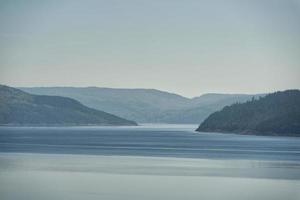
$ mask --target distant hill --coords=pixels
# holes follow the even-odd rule
[[[0,85],[0,125],[136,125],[136,123],[116,116],[111,114],[86,107],[74,99],[64,97],[56,96],[33,95],[11,87]]]
[[[221,110],[210,115],[199,127],[196,131],[205,132],[221,132],[264,135],[278,135],[287,136],[289,135],[300,136],[300,90],[288,90],[286,91],[273,93],[261,98],[252,100],[245,103],[238,103],[225,107]]]
[[[29,93],[43,95],[55,95],[68,97],[76,99],[86,106],[97,109],[120,116],[124,118],[136,121],[142,123],[200,123],[208,116],[212,113],[223,108],[224,106],[239,102],[244,102],[252,98],[254,95],[236,94],[207,94],[191,99],[175,94],[153,89],[116,89],[110,88],[88,87],[81,88],[75,87],[35,87],[31,88],[19,88]]]
[[[264,94],[251,95],[243,94],[205,94],[191,99],[190,99],[189,103],[185,107],[178,109],[170,110],[166,111],[161,114],[161,121],[168,123],[195,123],[199,124],[205,119],[212,113],[216,111],[220,110],[225,106],[230,105],[234,103],[241,102],[239,103],[245,102],[253,97],[257,98],[260,96],[264,96]]]

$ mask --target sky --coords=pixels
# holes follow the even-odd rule
[[[79,1],[73,0],[0,0],[0,83],[12,86],[90,86],[124,88],[153,88],[176,93],[190,97],[210,92],[229,93],[261,93],[294,88],[300,89],[300,0],[179,0],[83,0]]]

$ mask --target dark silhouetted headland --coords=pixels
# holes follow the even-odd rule
[[[252,100],[245,103],[238,103],[225,107],[220,111],[213,113],[200,125],[197,131],[204,132],[213,132],[236,133],[246,134],[265,135],[295,136],[300,136],[300,90],[288,90],[286,91],[273,93],[261,98]]]

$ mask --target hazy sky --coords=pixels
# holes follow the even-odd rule
[[[39,0],[34,1],[0,0],[0,83],[15,86],[88,86],[134,88],[154,88],[177,93],[188,96],[194,96],[208,92],[256,93],[300,87],[300,0],[183,0],[113,0],[99,1],[51,0],[47,1]]]

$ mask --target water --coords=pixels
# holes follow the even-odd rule
[[[202,133],[195,132],[196,125],[148,125],[137,127],[42,127],[30,127],[26,128],[16,127],[0,127],[0,152],[7,152],[49,153],[64,154],[112,155],[135,156],[156,156],[171,157],[194,158],[223,159],[244,159],[267,160],[279,160],[300,161],[300,138],[292,137],[282,137],[244,136],[232,134]]]
[[[300,138],[292,137],[275,137],[245,136],[232,134],[202,133],[195,132],[196,125],[145,125],[136,127],[0,127],[0,199],[7,200],[30,199],[34,200],[43,199],[85,199],[89,200],[100,199],[122,200],[141,199],[149,200],[154,199],[210,199],[214,200],[223,199],[237,200],[259,199],[263,200],[274,199],[300,199]]]

